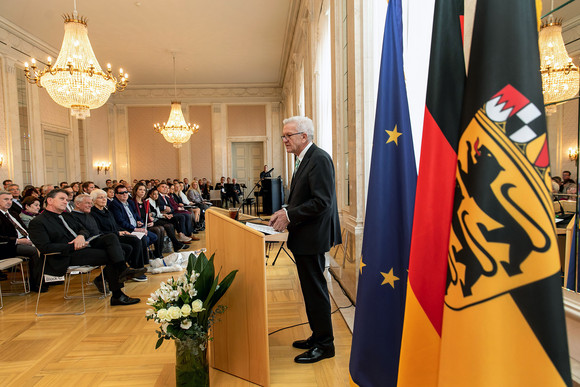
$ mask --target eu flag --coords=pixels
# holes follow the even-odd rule
[[[353,384],[361,386],[396,386],[399,355],[403,324],[408,263],[417,177],[403,67],[401,0],[390,0],[388,7],[385,28],[370,171],[362,252],[359,273],[354,330],[349,369]]]

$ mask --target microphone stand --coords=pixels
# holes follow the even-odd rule
[[[238,220],[239,216],[239,212],[241,208],[244,204],[245,202],[258,186],[259,186],[263,179],[259,179],[254,186],[247,196],[245,196],[241,202],[240,206],[237,209],[236,220]],[[264,220],[261,217],[257,216],[258,217],[253,219],[258,219],[262,221]]]

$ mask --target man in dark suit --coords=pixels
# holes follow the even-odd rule
[[[131,269],[126,266],[123,251],[116,236],[111,234],[99,236],[93,239],[87,239],[90,233],[80,225],[70,214],[65,212],[68,201],[66,191],[59,189],[48,192],[46,200],[46,209],[30,222],[30,238],[42,254],[57,252],[61,254],[47,257],[45,272],[52,275],[63,276],[70,265],[105,265],[105,277],[112,292],[111,305],[129,305],[138,303],[141,299],[130,297],[123,293],[122,288],[125,280],[144,274],[146,269]]]
[[[29,261],[31,289],[35,291],[39,291],[38,285],[39,283],[39,257],[37,251],[29,237],[29,233],[18,215],[10,210],[13,205],[12,196],[11,192],[5,191],[0,191],[0,259],[22,256],[29,257]],[[47,286],[43,286],[43,291],[47,290]]]
[[[8,190],[12,195],[12,206],[10,210],[13,213],[19,214],[23,211],[23,207],[20,200],[21,200],[20,194],[21,194],[18,184],[11,184],[8,186]]]
[[[306,310],[312,334],[310,338],[293,342],[294,347],[308,350],[294,359],[298,363],[312,363],[335,355],[331,317],[330,303],[326,280],[324,276],[325,264],[325,254],[332,246],[341,243],[340,226],[338,216],[335,187],[335,173],[331,157],[324,151],[312,143],[314,128],[311,120],[306,117],[292,117],[284,121],[282,140],[288,153],[293,153],[296,157],[295,169],[288,199],[288,206],[274,213],[269,224],[278,231],[289,229],[288,245],[294,256],[305,302]]]

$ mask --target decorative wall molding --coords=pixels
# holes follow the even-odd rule
[[[176,95],[172,86],[155,87],[139,86],[133,87],[129,86],[123,93],[115,94],[111,97],[110,102],[114,103],[127,105],[134,104],[144,105],[165,104],[177,98],[182,104],[195,103],[203,103],[244,101],[279,102],[282,98],[282,88],[278,87],[200,87],[194,86],[178,87]]]
[[[43,63],[47,56],[56,57],[58,53],[57,49],[4,18],[0,16],[0,52],[10,56],[19,60],[29,60],[31,56],[36,58],[38,62]]]

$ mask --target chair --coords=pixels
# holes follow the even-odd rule
[[[221,191],[219,190],[210,190],[210,199],[209,199],[212,204],[212,205],[219,206],[221,207],[222,205]]]
[[[6,293],[6,295],[18,295],[29,294],[30,290],[29,282],[25,279],[23,263],[23,259],[19,257],[12,258],[8,258],[0,260],[0,270],[4,270],[18,266],[20,266],[21,276],[22,274],[22,282],[24,289],[24,293]],[[0,286],[0,309],[4,308],[3,307],[3,295]]]
[[[68,300],[73,299],[82,299],[82,303],[83,307],[82,311],[74,312],[44,313],[39,313],[38,310],[41,293],[40,290],[38,293],[35,314],[40,317],[46,315],[83,315],[86,311],[86,298],[104,298],[108,295],[103,270],[104,266],[87,266],[70,266],[68,267],[64,277],[64,299]],[[88,280],[90,277],[91,272],[100,267],[101,269],[101,275],[103,283],[104,294],[94,295],[85,295],[85,285],[89,284]],[[45,269],[47,257],[60,254],[57,252],[44,254],[39,290],[42,288],[43,281],[48,282],[54,282],[62,280],[62,277],[46,276],[48,278],[45,278]],[[73,275],[80,275],[81,279],[81,296],[73,296],[69,295],[70,285]],[[87,277],[87,281],[85,281],[85,274]]]

